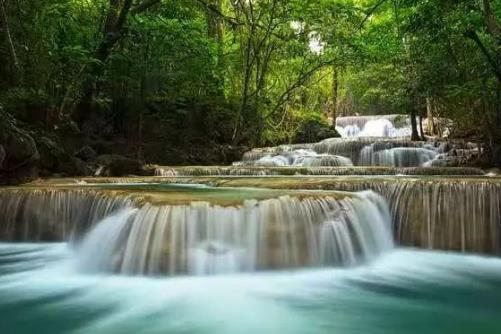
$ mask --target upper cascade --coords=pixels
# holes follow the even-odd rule
[[[339,167],[362,166],[413,167],[454,167],[463,165],[466,160],[479,155],[479,149],[475,144],[458,142],[453,144],[441,140],[410,142],[411,131],[410,118],[402,115],[383,115],[381,116],[363,116],[341,117],[336,120],[336,128],[343,138],[330,138],[317,143],[296,144],[254,149],[245,153],[241,161],[235,162],[234,166],[280,167],[288,166],[301,167]]]
[[[252,166],[263,167],[283,167],[287,166],[302,167],[340,167],[363,166],[408,167],[454,167],[463,165],[466,160],[473,156],[478,156],[479,148],[470,143],[451,143],[440,141],[422,141],[414,142],[404,138],[379,138],[357,137],[355,138],[330,138],[314,144],[296,144],[254,149],[245,153],[241,161],[235,162],[232,166],[248,167]]]
[[[336,120],[336,129],[342,138],[361,137],[374,137],[395,138],[410,137],[412,132],[411,125],[411,121],[409,117],[404,115],[392,114],[394,115],[362,116],[358,116],[338,117]]]

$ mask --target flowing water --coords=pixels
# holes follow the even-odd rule
[[[411,126],[411,121],[409,117],[402,115],[382,115],[378,116],[360,116],[338,117],[336,120],[336,129],[343,138],[360,137],[406,137],[411,136],[412,131]],[[418,127],[418,134],[421,129]],[[419,121],[416,117],[416,121],[419,122]]]
[[[395,114],[389,116],[338,118],[337,128],[344,138],[328,139],[318,143],[289,145],[251,150],[232,166],[186,167],[157,167],[157,177],[144,178],[57,180],[12,188],[0,188],[0,332],[9,334],[112,333],[273,333],[375,333],[388,334],[501,333],[501,259],[470,254],[501,255],[501,179],[474,168],[450,168],[464,157],[480,151],[471,144],[452,144],[438,141],[410,142],[409,120]]]
[[[501,331],[499,316],[501,312],[501,260],[495,259],[402,249],[390,252],[368,265],[350,269],[330,268],[202,277],[154,278],[131,276],[81,274],[73,263],[74,251],[65,244],[0,244],[0,327],[3,333],[51,333],[232,333],[432,333],[476,333],[495,334]]]
[[[85,272],[101,272],[144,275],[181,274],[203,275],[303,267],[352,266],[366,262],[393,247],[390,214],[386,202],[373,192],[347,193],[323,193],[313,192],[295,193],[299,197],[283,196],[260,200],[243,198],[229,206],[222,206],[221,193],[227,193],[227,189],[195,186],[115,185],[102,185],[101,188],[89,187],[85,190],[77,189],[54,189],[47,191],[29,189],[0,192],[5,217],[1,229],[3,240],[29,241],[34,240],[68,240],[78,251],[78,261]],[[212,203],[203,201],[182,203],[170,193],[175,190],[195,193],[200,198],[209,192]],[[247,195],[257,197],[273,192],[256,189]],[[126,191],[127,195],[109,193],[110,189]],[[137,192],[145,197],[146,203],[136,201]],[[57,228],[54,222],[58,222],[62,228]],[[161,202],[154,199],[162,195]]]
[[[241,161],[234,162],[234,166],[282,167],[286,166],[307,167],[335,166],[337,167],[358,166],[427,167],[449,167],[463,165],[465,161],[478,157],[480,153],[480,148],[471,143],[456,142],[452,145],[448,142],[435,138],[425,141],[410,141],[411,133],[411,123],[409,117],[398,115],[382,115],[378,116],[362,116],[342,117],[336,118],[336,129],[342,138],[329,138],[317,143],[304,144],[282,145],[276,147],[258,148],[245,153]]]

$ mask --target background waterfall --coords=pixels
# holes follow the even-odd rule
[[[440,142],[413,142],[406,139],[360,138],[330,138],[314,144],[294,145],[283,145],[275,147],[255,149],[245,153],[241,161],[235,162],[233,166],[256,166],[267,167],[290,166],[304,167],[335,166],[386,166],[403,167],[434,166],[436,159],[441,159],[436,164],[441,167],[448,157],[445,146]],[[467,154],[469,151],[464,150],[460,152]],[[455,150],[454,155],[460,151]]]
[[[248,200],[240,207],[221,207],[202,202],[189,205],[176,205],[154,206],[147,204],[137,210],[124,210],[104,219],[87,234],[78,251],[82,267],[86,270],[155,275],[163,273],[174,274],[185,273],[201,275],[283,268],[339,265],[350,266],[369,260],[392,247],[392,242],[389,211],[385,202],[374,193],[365,192],[339,200],[329,197],[300,199],[288,197],[260,201]],[[100,244],[100,249],[98,258],[95,250]]]
[[[336,129],[343,138],[358,137],[410,137],[412,132],[411,127],[411,121],[409,116],[395,114],[393,115],[361,116],[356,116],[340,117],[336,118]],[[419,126],[417,131],[420,131]]]

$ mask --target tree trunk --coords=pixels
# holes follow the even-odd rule
[[[498,45],[501,44],[501,28],[499,23],[492,9],[491,5],[490,0],[482,0],[483,5],[483,9],[484,19],[487,29],[487,30],[492,37],[496,39],[496,42]]]
[[[82,85],[82,97],[77,107],[76,122],[82,127],[87,121],[93,110],[92,102],[97,88],[96,86],[104,71],[104,66],[114,47],[123,35],[123,30],[127,16],[131,8],[133,0],[109,0],[109,5],[101,41],[94,54],[95,62],[90,66],[85,79]]]
[[[89,72],[89,76],[83,86],[83,96],[82,100],[86,105],[92,100],[96,87],[95,88],[96,83],[104,70],[104,65],[110,55],[113,48],[123,35],[123,30],[126,20],[126,18],[131,8],[133,0],[109,0],[109,4],[107,16],[102,35],[102,39],[94,54],[94,58],[97,60],[91,68]]]
[[[224,42],[224,23],[222,18],[220,14],[218,14],[222,12],[222,4],[223,0],[209,0],[207,4],[208,7],[205,9],[206,15],[208,34],[209,37],[215,39],[220,47]]]
[[[427,128],[428,134],[433,137],[436,133],[434,116],[433,109],[434,107],[432,99],[428,97],[427,99],[426,97],[427,120]]]
[[[422,115],[419,115],[418,120],[419,118],[419,127],[420,135],[420,139],[423,140],[425,139],[424,134],[423,123],[423,119]]]
[[[11,81],[14,85],[20,81],[21,70],[19,62],[16,51],[11,34],[8,22],[8,18],[4,2],[4,0],[0,0],[0,31],[4,37],[7,48],[11,58],[12,66],[12,77]]]
[[[411,138],[412,141],[419,141],[420,139],[417,126],[417,120],[416,122],[417,115],[416,108],[413,106],[410,113],[411,121],[411,127],[412,131]]]
[[[334,65],[333,69],[333,73],[332,92],[332,102],[331,115],[332,123],[333,127],[336,123],[337,113],[338,98],[339,90],[339,73],[336,67]]]

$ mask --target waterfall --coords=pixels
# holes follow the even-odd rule
[[[74,189],[70,190],[58,189],[19,189],[4,189],[0,191],[0,211],[3,215],[0,219],[0,240],[41,241],[52,241],[72,239],[91,226],[111,213],[130,205],[130,201],[121,197],[114,198],[92,190]]]
[[[242,161],[233,164],[237,167],[246,167],[250,166],[265,167],[279,167],[290,166],[303,167],[314,166],[319,167],[336,166],[341,167],[354,166],[383,166],[408,167],[429,166],[435,158],[437,158],[441,149],[439,143],[415,142],[404,139],[393,139],[367,138],[335,138],[327,139],[315,144],[310,144],[308,149],[284,145],[273,148],[255,149],[244,154]]]
[[[343,191],[358,191],[370,189],[380,194],[388,201],[394,226],[394,236],[397,243],[401,245],[432,249],[493,254],[501,254],[501,179],[497,178],[428,177],[424,178],[348,177],[349,178],[327,178],[323,179],[307,178],[289,179],[285,183],[282,178],[275,179],[265,178],[265,183],[268,188],[307,189],[317,189]],[[252,179],[237,179],[223,182],[227,186],[258,186],[260,180]],[[218,185],[217,180],[212,183]]]
[[[412,132],[410,119],[408,116],[400,115],[381,115],[377,116],[361,116],[339,117],[336,120],[336,129],[343,138],[360,137],[410,137]]]
[[[343,138],[329,138],[317,143],[311,143],[288,145],[282,145],[274,147],[257,148],[245,153],[240,161],[234,162],[234,166],[246,167],[250,166],[273,167],[295,166],[302,167],[314,166],[318,167],[375,166],[410,167],[454,167],[467,165],[476,158],[480,157],[481,149],[476,145],[458,141],[445,142],[434,139],[427,141],[416,142],[410,140],[411,132],[410,118],[402,115],[382,115],[380,116],[363,116],[341,117],[336,119],[336,128]]]
[[[362,149],[360,153],[360,165],[369,166],[389,166],[402,167],[423,166],[430,163],[434,159],[435,159],[438,153],[434,150],[429,148],[415,147],[399,147],[375,151],[374,145],[367,146]]]
[[[441,176],[389,177],[383,176],[363,177],[351,176],[319,178],[315,177],[287,177],[243,178],[183,178],[181,182],[208,182],[214,186],[241,187],[263,187],[275,189],[302,190],[306,189],[355,192],[370,189],[383,196],[388,202],[392,217],[394,236],[397,244],[422,248],[491,254],[501,254],[501,179],[496,177],[467,177]],[[454,168],[446,168],[444,172],[452,172]],[[177,182],[171,179],[165,179],[164,182]],[[411,171],[413,167],[401,169]]]
[[[295,166],[266,167],[258,166],[202,166],[180,167],[157,166],[154,174],[158,177],[204,176],[287,176],[330,175],[334,176],[339,175],[422,175],[485,175],[484,171],[478,168],[460,167],[399,167],[377,166],[359,166],[355,167],[351,166],[307,166],[309,167]],[[122,179],[108,178],[109,182],[119,182],[123,181]],[[152,178],[148,181],[155,182],[159,180]]]
[[[239,207],[222,207],[203,202],[186,205],[173,205],[155,206],[147,204],[136,210],[119,211],[97,224],[85,237],[78,250],[81,267],[87,270],[117,272],[125,274],[186,274],[201,275],[287,268],[337,265],[350,266],[369,260],[392,247],[389,212],[386,204],[376,193],[364,192],[338,200],[330,197],[300,199],[287,196],[263,201],[249,200]],[[95,250],[100,247],[98,258]]]

